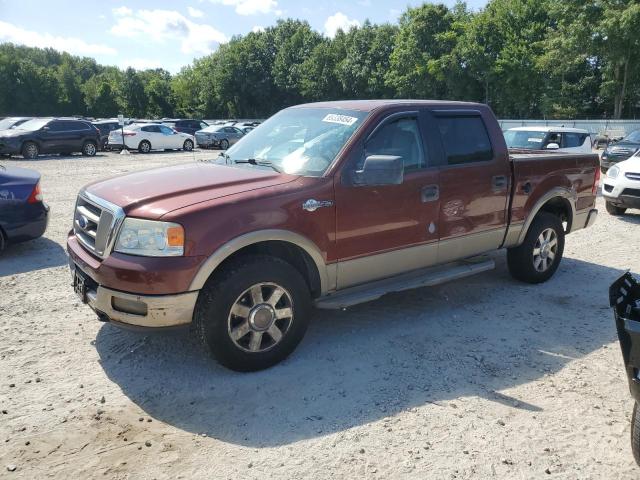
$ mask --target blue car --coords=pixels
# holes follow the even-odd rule
[[[0,252],[9,244],[38,238],[44,234],[48,223],[49,207],[43,200],[40,185],[40,174],[33,170],[0,165]]]

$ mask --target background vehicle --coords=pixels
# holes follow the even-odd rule
[[[518,127],[507,130],[504,134],[508,148],[515,149],[523,149],[542,150],[546,149],[566,152],[583,153],[592,153],[592,148],[591,141],[589,132],[585,130],[565,127]]]
[[[27,121],[31,119],[31,117],[8,117],[0,120],[0,131],[5,130],[16,127]]]
[[[46,229],[48,221],[49,207],[43,201],[40,185],[40,174],[33,170],[0,165],[0,252],[9,244],[34,239],[42,236]]]
[[[121,128],[117,119],[111,119],[109,120],[101,120],[92,122],[93,125],[99,130],[100,134],[100,139],[99,148],[104,151],[108,142],[108,138],[111,131]]]
[[[152,150],[165,149],[182,149],[186,151],[191,151],[194,147],[194,140],[193,136],[184,133],[178,132],[167,126],[162,124],[148,124],[132,124],[124,128],[124,142],[121,128],[114,130],[109,134],[108,147],[112,149],[122,149],[124,145],[128,149],[136,149],[142,153],[147,153]]]
[[[163,120],[162,123],[170,127],[179,132],[186,133],[192,135],[194,135],[197,131],[208,127],[210,125],[205,122],[201,120],[189,119],[179,119],[175,120]]]
[[[619,162],[626,160],[640,150],[640,130],[636,130],[617,142],[611,143],[606,147],[601,156],[601,165],[604,172],[608,169]]]
[[[214,125],[196,132],[195,137],[197,145],[201,148],[220,148],[224,150],[228,149],[230,145],[233,145],[245,135],[243,131],[236,127],[232,126]]]
[[[9,154],[22,154],[23,158],[31,159],[35,158],[41,153],[56,153],[69,154],[73,152],[82,152],[83,155],[92,156],[96,154],[100,140],[99,130],[88,121],[65,118],[36,118],[27,121],[14,128],[0,132],[0,153]]]
[[[640,209],[640,157],[637,152],[629,159],[618,163],[609,168],[606,175],[603,180],[602,194],[606,202],[606,208],[609,213],[613,215],[621,215],[625,213],[628,208]]]
[[[92,184],[79,192],[74,227],[67,244],[77,292],[104,320],[145,327],[181,326],[193,322],[197,334],[218,360],[235,370],[259,370],[279,362],[293,351],[307,329],[310,307],[342,308],[378,298],[386,293],[436,284],[492,269],[495,261],[480,255],[506,247],[508,268],[515,278],[532,284],[546,281],[556,272],[563,254],[565,235],[591,225],[596,219],[595,201],[599,174],[597,154],[509,154],[497,120],[487,106],[475,103],[382,100],[329,102],[297,106],[280,111],[220,157],[220,164],[193,164],[135,173]]]

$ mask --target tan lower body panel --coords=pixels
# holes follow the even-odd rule
[[[502,245],[506,229],[502,227],[485,231],[442,240],[438,243],[438,263],[445,263],[465,258],[498,249]]]
[[[108,316],[110,320],[138,327],[172,327],[191,323],[199,291],[189,292],[181,294],[149,296],[123,293],[100,286],[95,290],[87,292],[88,303],[91,308]],[[135,311],[140,313],[129,313]]]

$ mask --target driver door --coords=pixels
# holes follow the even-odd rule
[[[366,139],[355,151],[341,179],[337,179],[335,189],[337,220],[336,244],[338,260],[337,287],[341,289],[428,266],[437,263],[439,203],[438,169],[431,164],[428,146],[422,135],[426,118],[417,111],[393,113],[384,118],[367,134]],[[344,181],[351,171],[360,169],[366,157],[372,155],[390,155],[402,157],[404,165],[404,179],[400,185],[369,186],[363,185],[351,185]]]

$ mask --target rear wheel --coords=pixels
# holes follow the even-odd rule
[[[186,139],[183,145],[183,150],[186,151],[192,151],[194,147],[193,141],[189,139]]]
[[[226,139],[222,139],[220,143],[220,148],[223,150],[227,150],[229,147],[229,141]]]
[[[281,259],[269,256],[257,255],[242,258],[230,264],[219,273],[210,279],[200,293],[194,316],[194,325],[199,338],[217,360],[230,369],[238,371],[256,371],[270,367],[286,358],[298,345],[307,329],[311,307],[310,294],[305,280],[295,268]]]
[[[141,141],[138,147],[138,151],[142,153],[149,153],[151,150],[151,145],[149,141],[145,140]]]
[[[34,159],[38,157],[39,153],[39,148],[37,144],[29,141],[24,144],[22,148],[22,156],[26,159]]]
[[[507,255],[508,268],[512,276],[517,279],[529,283],[543,283],[553,276],[559,265],[563,254],[565,235],[563,224],[558,216],[545,212],[540,212],[530,226],[522,245],[508,250]]]
[[[631,442],[632,452],[635,460],[638,465],[640,465],[640,421],[638,409],[638,404],[636,401],[634,404],[631,422]]]
[[[85,156],[95,156],[97,151],[97,146],[94,142],[88,141],[83,144],[82,150],[82,154]]]
[[[623,207],[619,207],[609,202],[606,202],[606,209],[608,213],[615,216],[619,216],[625,214],[625,213],[627,209]]]

